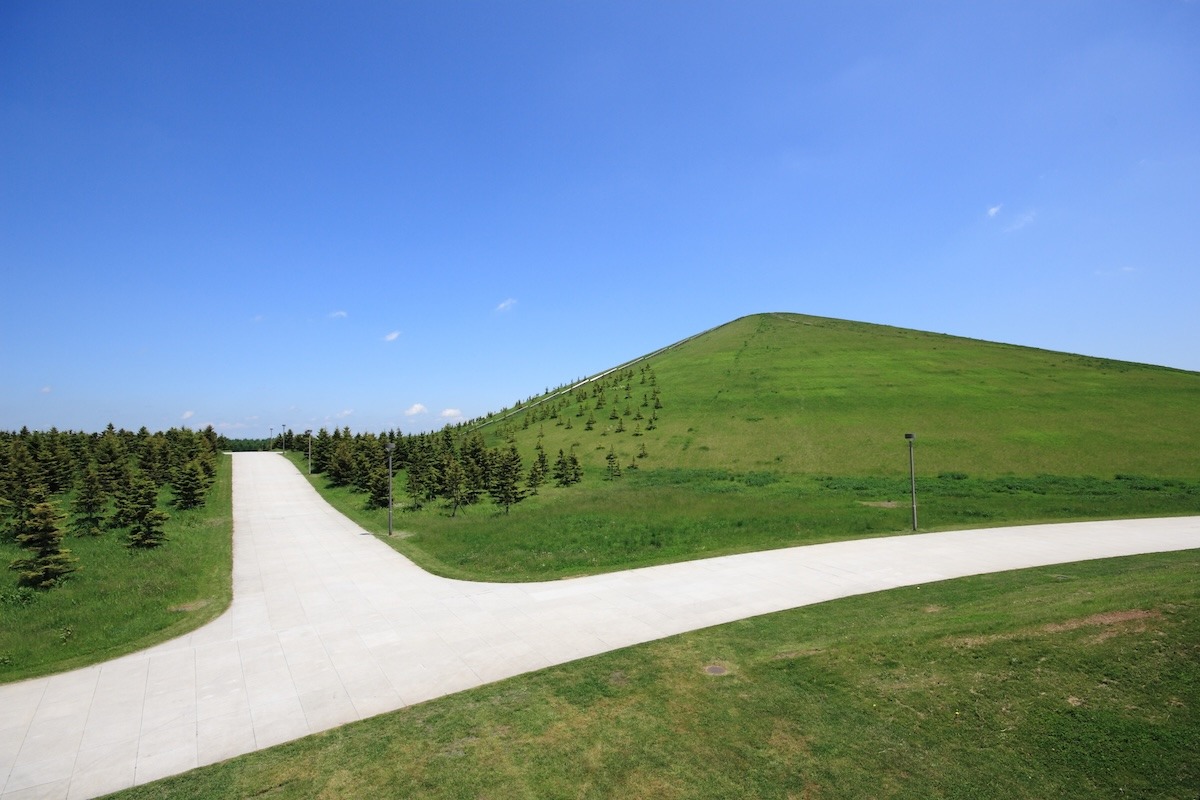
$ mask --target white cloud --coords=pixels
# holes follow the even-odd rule
[[[510,310],[517,304],[517,300],[513,298],[508,298],[501,302],[495,309],[498,312],[505,312]]]
[[[48,394],[52,392],[52,386],[47,385],[40,388],[40,393],[44,394]]]
[[[406,416],[413,416],[428,413],[427,407],[420,403],[415,403],[404,412]]]
[[[1015,221],[1005,228],[1005,232],[1013,232],[1021,229],[1033,223],[1036,218],[1036,211],[1032,210],[1021,213]]]
[[[383,337],[384,341],[388,342],[392,342],[399,338],[401,332],[398,330],[389,333]]]
[[[348,313],[343,310],[335,310],[328,315],[332,319],[342,319],[347,317]]]
[[[440,418],[449,421],[461,419],[463,415],[459,409],[447,408],[442,411],[439,415]]]
[[[346,409],[342,411],[335,414],[334,417],[336,419],[342,419],[347,417],[353,414],[353,409]]]
[[[186,420],[190,419],[194,416],[195,412],[191,410],[186,410],[181,416],[181,420]]]
[[[1002,204],[997,204],[997,205],[987,208],[987,214],[989,218],[993,218],[997,216],[1000,211],[1002,207]]]

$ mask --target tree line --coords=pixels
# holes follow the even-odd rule
[[[109,425],[102,433],[43,431],[0,432],[0,541],[17,544],[30,554],[11,562],[8,567],[18,573],[18,586],[43,590],[53,588],[78,568],[77,560],[63,544],[64,535],[99,536],[111,531],[123,535],[126,546],[134,550],[158,547],[165,542],[164,524],[170,516],[159,507],[160,490],[170,488],[170,506],[182,510],[204,505],[215,476],[217,456],[224,443],[211,426],[200,432],[180,428],[151,434],[144,426],[135,433]]]

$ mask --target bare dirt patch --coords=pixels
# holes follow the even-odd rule
[[[862,505],[869,507],[891,509],[898,508],[900,504],[896,501],[887,500],[889,501],[857,501]]]
[[[946,640],[950,646],[969,648],[1018,638],[1060,633],[1091,627],[1098,627],[1103,629],[1090,640],[1095,644],[1123,633],[1141,633],[1147,629],[1147,620],[1162,618],[1161,611],[1134,610],[1106,612],[1056,623],[1049,623],[1036,630],[979,636],[956,637]]]
[[[210,600],[206,599],[202,599],[174,606],[168,609],[173,612],[190,612],[199,610],[206,607],[210,604]]]

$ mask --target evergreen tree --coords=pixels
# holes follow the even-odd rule
[[[470,494],[467,484],[467,476],[463,466],[456,456],[449,453],[443,456],[442,483],[439,495],[445,499],[451,510],[451,517],[455,516],[459,508],[467,504]]]
[[[537,495],[537,490],[546,480],[549,474],[549,463],[544,449],[540,442],[536,446],[536,455],[533,463],[530,468],[526,481],[526,484],[530,494]]]
[[[78,536],[96,536],[102,532],[106,516],[108,501],[98,471],[92,462],[86,468],[73,504],[71,529]]]
[[[557,487],[564,487],[570,485],[570,470],[566,456],[563,450],[559,449],[553,472],[553,478]]]
[[[111,492],[114,499],[114,509],[108,525],[113,528],[129,528],[137,518],[137,506],[138,502],[137,491],[141,481],[141,476],[137,475],[129,464],[125,463],[121,467],[120,477],[117,479],[115,492]]]
[[[499,505],[503,506],[507,515],[511,505],[523,499],[523,493],[518,485],[523,467],[519,453],[515,445],[511,445],[508,450],[499,455],[495,468],[490,493],[494,501]]]
[[[158,489],[152,481],[140,476],[135,479],[130,493],[131,501],[130,510],[132,519],[126,543],[129,548],[148,549],[158,547],[167,540],[163,527],[169,516],[157,508]]]
[[[621,477],[621,469],[618,458],[613,447],[612,446],[606,456],[607,468],[606,479],[611,480]]]
[[[75,570],[76,559],[72,557],[70,551],[60,547],[63,535],[59,527],[61,516],[45,498],[44,492],[39,488],[29,494],[27,507],[21,516],[22,520],[16,538],[21,547],[34,552],[31,557],[15,560],[10,563],[9,568],[19,573],[18,585],[41,590],[50,589]]]
[[[333,445],[332,453],[327,466],[327,471],[330,487],[347,486],[351,484],[354,478],[356,465],[351,443],[344,438],[339,437],[337,443]]]
[[[175,495],[174,504],[178,509],[188,509],[202,506],[206,503],[207,480],[199,459],[192,459],[176,476],[172,486]]]
[[[372,509],[387,508],[391,497],[387,471],[384,466],[378,466],[372,471],[368,486],[369,496],[367,506]]]

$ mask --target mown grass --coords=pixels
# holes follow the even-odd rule
[[[120,531],[109,531],[98,537],[65,536],[63,544],[78,560],[78,570],[59,587],[45,592],[17,591],[15,572],[0,569],[0,681],[6,682],[62,671],[99,662],[153,645],[192,630],[222,614],[232,599],[232,541],[231,458],[225,456],[218,458],[216,478],[205,507],[183,511],[167,507],[170,518],[164,528],[170,540],[154,550],[129,550]],[[4,566],[25,553],[14,544],[0,543],[0,563]]]
[[[596,398],[536,401],[480,427],[490,447],[514,441],[528,466],[539,441],[552,461],[559,450],[574,449],[587,469],[583,484],[565,490],[546,486],[504,515],[486,502],[451,517],[439,508],[395,514],[395,526],[409,534],[392,544],[426,568],[445,576],[493,580],[542,579],[752,550],[907,531],[910,527],[907,432],[916,432],[919,519],[922,530],[1055,521],[1200,513],[1200,428],[1193,419],[1200,402],[1200,374],[858,323],[788,314],[763,314],[735,321],[631,367],[628,381],[606,380],[604,406],[595,410]],[[335,490],[325,496],[370,531],[386,531],[386,512],[364,510],[362,496]],[[605,481],[605,458],[611,447],[625,471],[619,480]],[[407,505],[402,471],[394,485],[398,509]],[[584,430],[589,415],[597,419],[593,431]],[[615,408],[625,429],[609,417]]]
[[[750,551],[911,531],[909,479],[786,475],[763,471],[747,473],[701,468],[640,468],[611,483],[596,476],[568,489],[544,488],[506,513],[486,501],[450,516],[447,510],[431,506],[419,512],[396,510],[392,516],[396,535],[386,541],[428,570],[450,578],[506,581],[541,580]],[[953,473],[920,479],[919,522],[924,530],[1071,520],[1200,513],[1200,481],[1141,478],[1066,478],[1053,476],[978,478]],[[313,484],[332,504],[369,531],[383,536],[387,530],[387,510],[366,508],[366,496],[344,488],[328,489],[320,476],[313,476]],[[396,496],[402,500],[403,477],[396,478]]]
[[[1200,769],[1200,551],[1080,563],[975,577],[857,597],[725,625],[564,665],[415,706],[122,793],[118,798],[337,797],[921,798],[1195,798]]]

